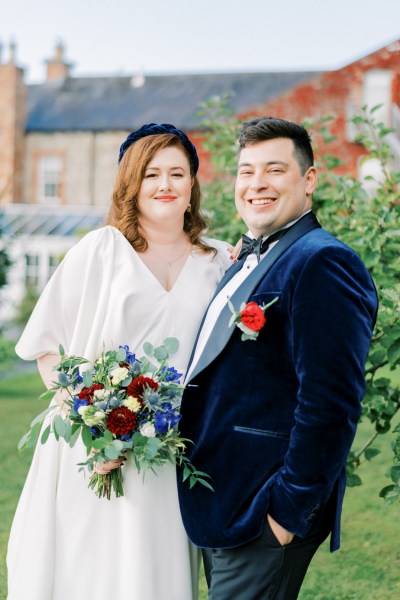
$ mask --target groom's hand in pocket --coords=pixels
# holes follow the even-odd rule
[[[268,513],[267,517],[269,525],[271,529],[278,541],[282,546],[289,544],[294,538],[294,534],[290,532],[277,523]]]

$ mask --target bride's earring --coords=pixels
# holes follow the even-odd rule
[[[186,211],[187,213],[191,213],[191,205],[189,202],[189,206],[188,204]]]

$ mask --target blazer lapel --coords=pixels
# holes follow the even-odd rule
[[[282,238],[276,246],[262,259],[260,263],[239,287],[231,297],[231,301],[236,310],[239,310],[241,304],[247,301],[255,288],[268,272],[279,257],[298,239],[313,229],[321,227],[313,213],[308,213],[294,225],[290,229]],[[228,305],[226,304],[220,314],[201,355],[188,380],[192,380],[197,374],[205,368],[218,356],[229,340],[235,328],[234,326],[229,327],[229,322],[232,315]],[[227,272],[221,281],[224,284],[217,287],[218,293],[222,288],[240,268],[241,265],[234,265]]]

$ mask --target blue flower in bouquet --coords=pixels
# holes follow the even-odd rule
[[[170,382],[174,382],[179,383],[180,378],[182,377],[182,373],[180,373],[173,367],[166,367],[164,366],[160,371],[160,377],[163,381]]]
[[[126,354],[126,362],[132,365],[133,364],[136,362],[136,358],[134,353],[130,352],[128,344],[123,346],[119,346],[119,348],[121,348],[125,350]]]
[[[78,409],[83,406],[87,406],[89,403],[87,399],[81,399],[77,397],[74,397],[73,399],[74,403],[73,408],[77,413],[78,411]]]
[[[180,415],[175,413],[172,409],[163,412],[157,411],[155,416],[154,425],[156,430],[158,434],[164,435],[180,421]]]
[[[162,400],[160,394],[156,391],[149,387],[148,387],[144,390],[142,398],[144,403],[146,407],[153,411],[157,408],[161,406]]]

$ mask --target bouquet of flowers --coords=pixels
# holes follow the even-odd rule
[[[178,350],[179,342],[174,338],[166,338],[161,346],[155,348],[149,343],[144,344],[145,356],[137,359],[127,346],[121,346],[116,350],[105,351],[91,364],[83,357],[65,355],[64,349],[60,346],[61,361],[54,367],[58,372],[58,382],[41,396],[50,399],[61,389],[67,392],[66,406],[68,415],[62,416],[59,404],[53,404],[32,421],[30,430],[24,435],[19,444],[19,449],[34,446],[41,432],[40,443],[44,444],[52,432],[56,439],[63,438],[72,448],[80,435],[87,452],[87,460],[79,464],[81,470],[86,468],[92,473],[89,484],[97,496],[110,498],[112,489],[118,497],[123,495],[122,467],[118,467],[105,475],[93,472],[94,463],[99,464],[131,455],[138,471],[155,468],[169,461],[183,466],[183,480],[187,480],[191,488],[198,482],[212,490],[208,474],[197,470],[185,455],[185,446],[191,441],[180,437],[177,425],[180,418],[179,410],[183,387],[180,383],[181,374],[173,367],[167,365],[167,359]],[[42,426],[46,418],[49,422],[41,434]]]

